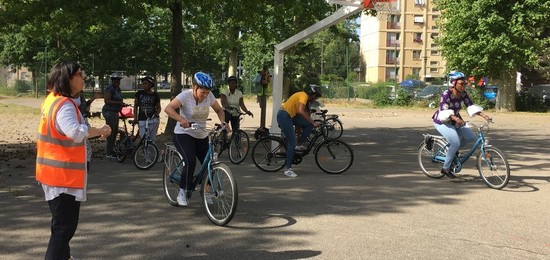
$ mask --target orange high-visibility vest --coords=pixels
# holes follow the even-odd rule
[[[49,186],[75,188],[84,189],[86,169],[86,148],[85,141],[78,143],[62,134],[56,129],[55,125],[57,113],[61,107],[66,102],[71,102],[74,106],[76,115],[80,123],[81,121],[80,113],[76,104],[69,98],[50,93],[46,98],[41,107],[41,116],[38,129],[37,149],[36,170],[36,180]]]

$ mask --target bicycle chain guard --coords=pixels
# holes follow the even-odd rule
[[[292,164],[295,164],[296,165],[301,163],[303,157],[301,153],[295,152],[293,158]]]

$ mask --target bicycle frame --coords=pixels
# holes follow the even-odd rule
[[[464,163],[479,149],[479,151],[485,151],[485,146],[489,146],[488,142],[484,136],[482,131],[486,124],[485,125],[480,126],[478,135],[474,143],[465,155],[461,157],[455,156],[453,160],[454,166],[454,172],[456,173],[460,172]],[[448,152],[440,150],[436,154],[434,158],[435,161],[444,162]],[[432,138],[439,138],[443,140],[448,143],[442,148],[446,150],[451,145],[443,137],[439,136],[435,136],[431,135]],[[481,155],[486,159],[484,153]]]

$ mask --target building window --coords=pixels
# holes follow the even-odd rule
[[[414,33],[413,38],[413,42],[422,43],[422,33]]]
[[[394,14],[390,14],[388,17],[387,22],[387,28],[390,29],[400,29],[400,17],[402,16]]]
[[[439,56],[440,55],[438,50],[432,50],[431,53],[432,56]]]
[[[417,5],[425,5],[425,0],[414,0],[416,6]]]
[[[400,33],[390,32],[388,32],[387,35],[387,40],[386,47],[399,47],[400,45],[399,41],[400,35]]]
[[[433,39],[435,39],[439,37],[439,33],[431,33],[431,36],[429,36]]]
[[[439,15],[433,15],[432,18],[433,21],[435,22],[439,20]]]
[[[415,75],[419,76],[420,74],[421,68],[415,67],[416,68],[412,68],[412,74]]]
[[[434,30],[439,30],[439,27],[437,26],[432,26],[431,29]]]
[[[397,80],[397,76],[398,74],[399,68],[386,68],[386,72],[385,75],[386,81],[389,80]]]
[[[430,66],[438,66],[439,64],[439,62],[437,61],[430,61]]]
[[[432,49],[437,49],[438,48],[438,44],[434,43],[432,43],[431,46]]]
[[[437,74],[439,70],[438,68],[430,68],[430,73],[433,74]]]
[[[414,18],[414,23],[416,24],[420,24],[424,23],[424,17],[421,15],[415,15]]]
[[[386,53],[386,64],[398,64],[398,61],[399,51],[395,50],[387,50]]]
[[[413,50],[413,60],[417,60],[421,59],[421,55],[422,51],[420,50]]]

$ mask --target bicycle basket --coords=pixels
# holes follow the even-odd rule
[[[132,118],[134,117],[133,110],[131,107],[123,107],[121,110],[121,115],[124,117],[128,118]]]

